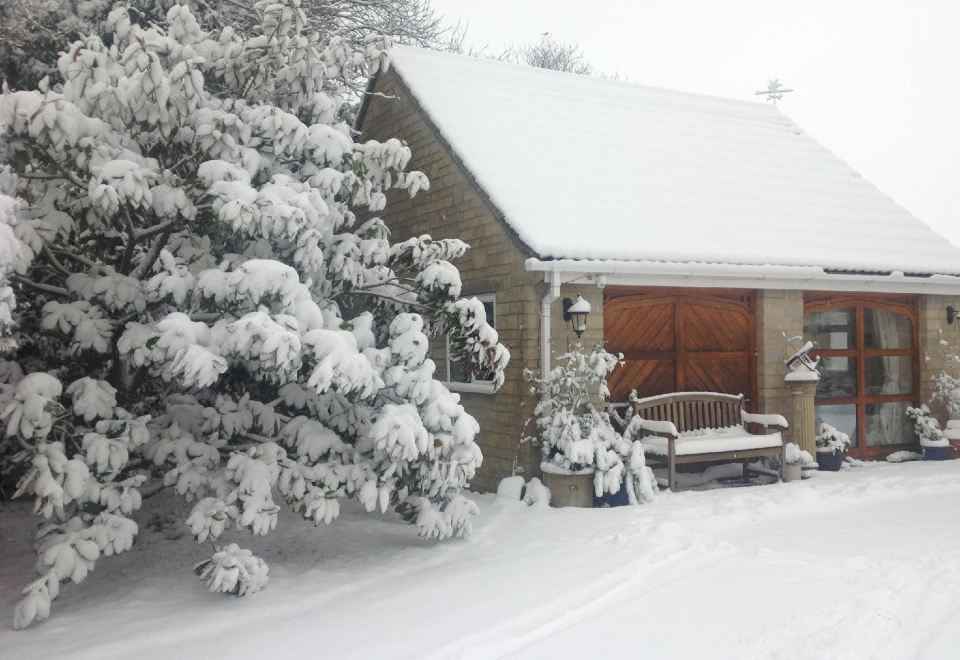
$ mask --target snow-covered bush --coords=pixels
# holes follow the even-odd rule
[[[539,478],[534,477],[526,483],[523,494],[523,503],[534,508],[544,509],[549,507],[552,495],[550,489],[541,482]]]
[[[594,488],[597,498],[606,493],[616,493],[626,483],[630,502],[635,503],[652,500],[656,491],[653,473],[646,465],[642,446],[637,438],[639,430],[635,424],[627,425],[625,433],[619,433],[614,427],[609,416],[598,409],[609,397],[606,377],[622,362],[622,357],[611,354],[598,345],[588,355],[578,343],[573,349],[558,357],[556,367],[543,377],[527,376],[535,384],[531,391],[538,396],[538,402],[528,424],[535,427],[535,433],[524,435],[523,439],[541,446],[543,461],[540,468],[547,473],[574,474],[588,472],[594,473]]]
[[[922,447],[947,447],[950,443],[945,437],[938,420],[930,415],[930,411],[927,405],[923,404],[919,408],[915,407],[908,407],[906,414],[914,423],[914,430]]]
[[[850,438],[847,434],[824,422],[821,422],[815,441],[816,445],[818,451],[827,452],[838,454],[846,452],[851,446]]]
[[[4,477],[20,476],[18,492],[33,496],[45,524],[38,535],[38,580],[26,588],[15,617],[18,628],[45,617],[64,580],[83,581],[97,559],[129,549],[138,528],[130,517],[148,493],[167,486],[195,504],[186,523],[198,540],[219,542],[233,529],[264,535],[275,529],[281,500],[314,524],[333,522],[344,498],[357,498],[367,511],[395,509],[428,539],[467,535],[477,506],[460,494],[481,463],[477,423],[437,379],[427,352],[430,334],[446,334],[456,357],[500,386],[509,356],[476,299],[459,299],[460,279],[450,262],[465,253],[466,243],[420,236],[394,244],[379,217],[391,188],[412,195],[430,186],[423,173],[407,170],[411,151],[398,140],[358,142],[341,118],[358,78],[388,65],[390,38],[378,34],[355,40],[309,31],[297,0],[257,1],[246,6],[243,26],[206,27],[185,3],[174,3],[155,21],[119,3],[110,10],[98,33],[64,45],[57,67],[63,82],[0,95],[0,343],[11,359],[0,364],[0,412],[5,426],[0,446]],[[196,569],[213,591],[243,595],[266,585],[267,565],[234,543],[224,543]]]

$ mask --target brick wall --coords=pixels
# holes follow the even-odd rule
[[[533,399],[528,395],[529,385],[523,378],[523,368],[538,369],[539,303],[545,289],[540,277],[525,271],[523,263],[526,256],[523,247],[498,218],[496,208],[484,197],[462,165],[421,111],[400,78],[391,70],[378,78],[377,91],[397,99],[372,97],[362,123],[362,139],[384,140],[393,137],[406,141],[413,154],[409,169],[423,171],[430,180],[430,189],[411,199],[406,193],[395,192],[388,194],[388,204],[382,216],[391,230],[394,242],[425,233],[437,238],[459,238],[472,246],[467,255],[456,263],[464,283],[463,295],[496,293],[497,331],[512,355],[504,386],[495,394],[462,392],[462,404],[478,421],[481,427],[479,442],[484,455],[483,465],[473,483],[474,488],[481,491],[494,490],[500,477],[510,474],[515,459],[519,459],[529,473],[540,462],[532,460],[531,447],[519,443],[525,421],[532,411]],[[437,361],[437,375],[445,379],[444,341],[435,340],[431,356]]]

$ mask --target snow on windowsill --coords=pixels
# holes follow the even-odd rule
[[[496,390],[492,381],[459,382],[453,381],[448,381],[443,384],[452,392],[471,393],[494,394]]]

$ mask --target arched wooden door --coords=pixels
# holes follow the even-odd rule
[[[633,388],[641,397],[677,391],[709,391],[744,395],[752,401],[755,391],[755,318],[753,293],[748,291],[712,291],[669,289],[649,289],[643,290],[611,287],[606,292],[604,308],[604,331],[608,351],[624,353],[625,364],[611,375],[609,382],[612,400],[624,402]]]

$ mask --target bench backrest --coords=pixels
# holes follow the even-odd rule
[[[691,392],[682,392],[644,398],[633,401],[634,413],[646,420],[667,421],[673,422],[679,432],[708,428],[720,428],[741,425],[741,414],[743,403],[743,395],[733,395],[717,393]]]

